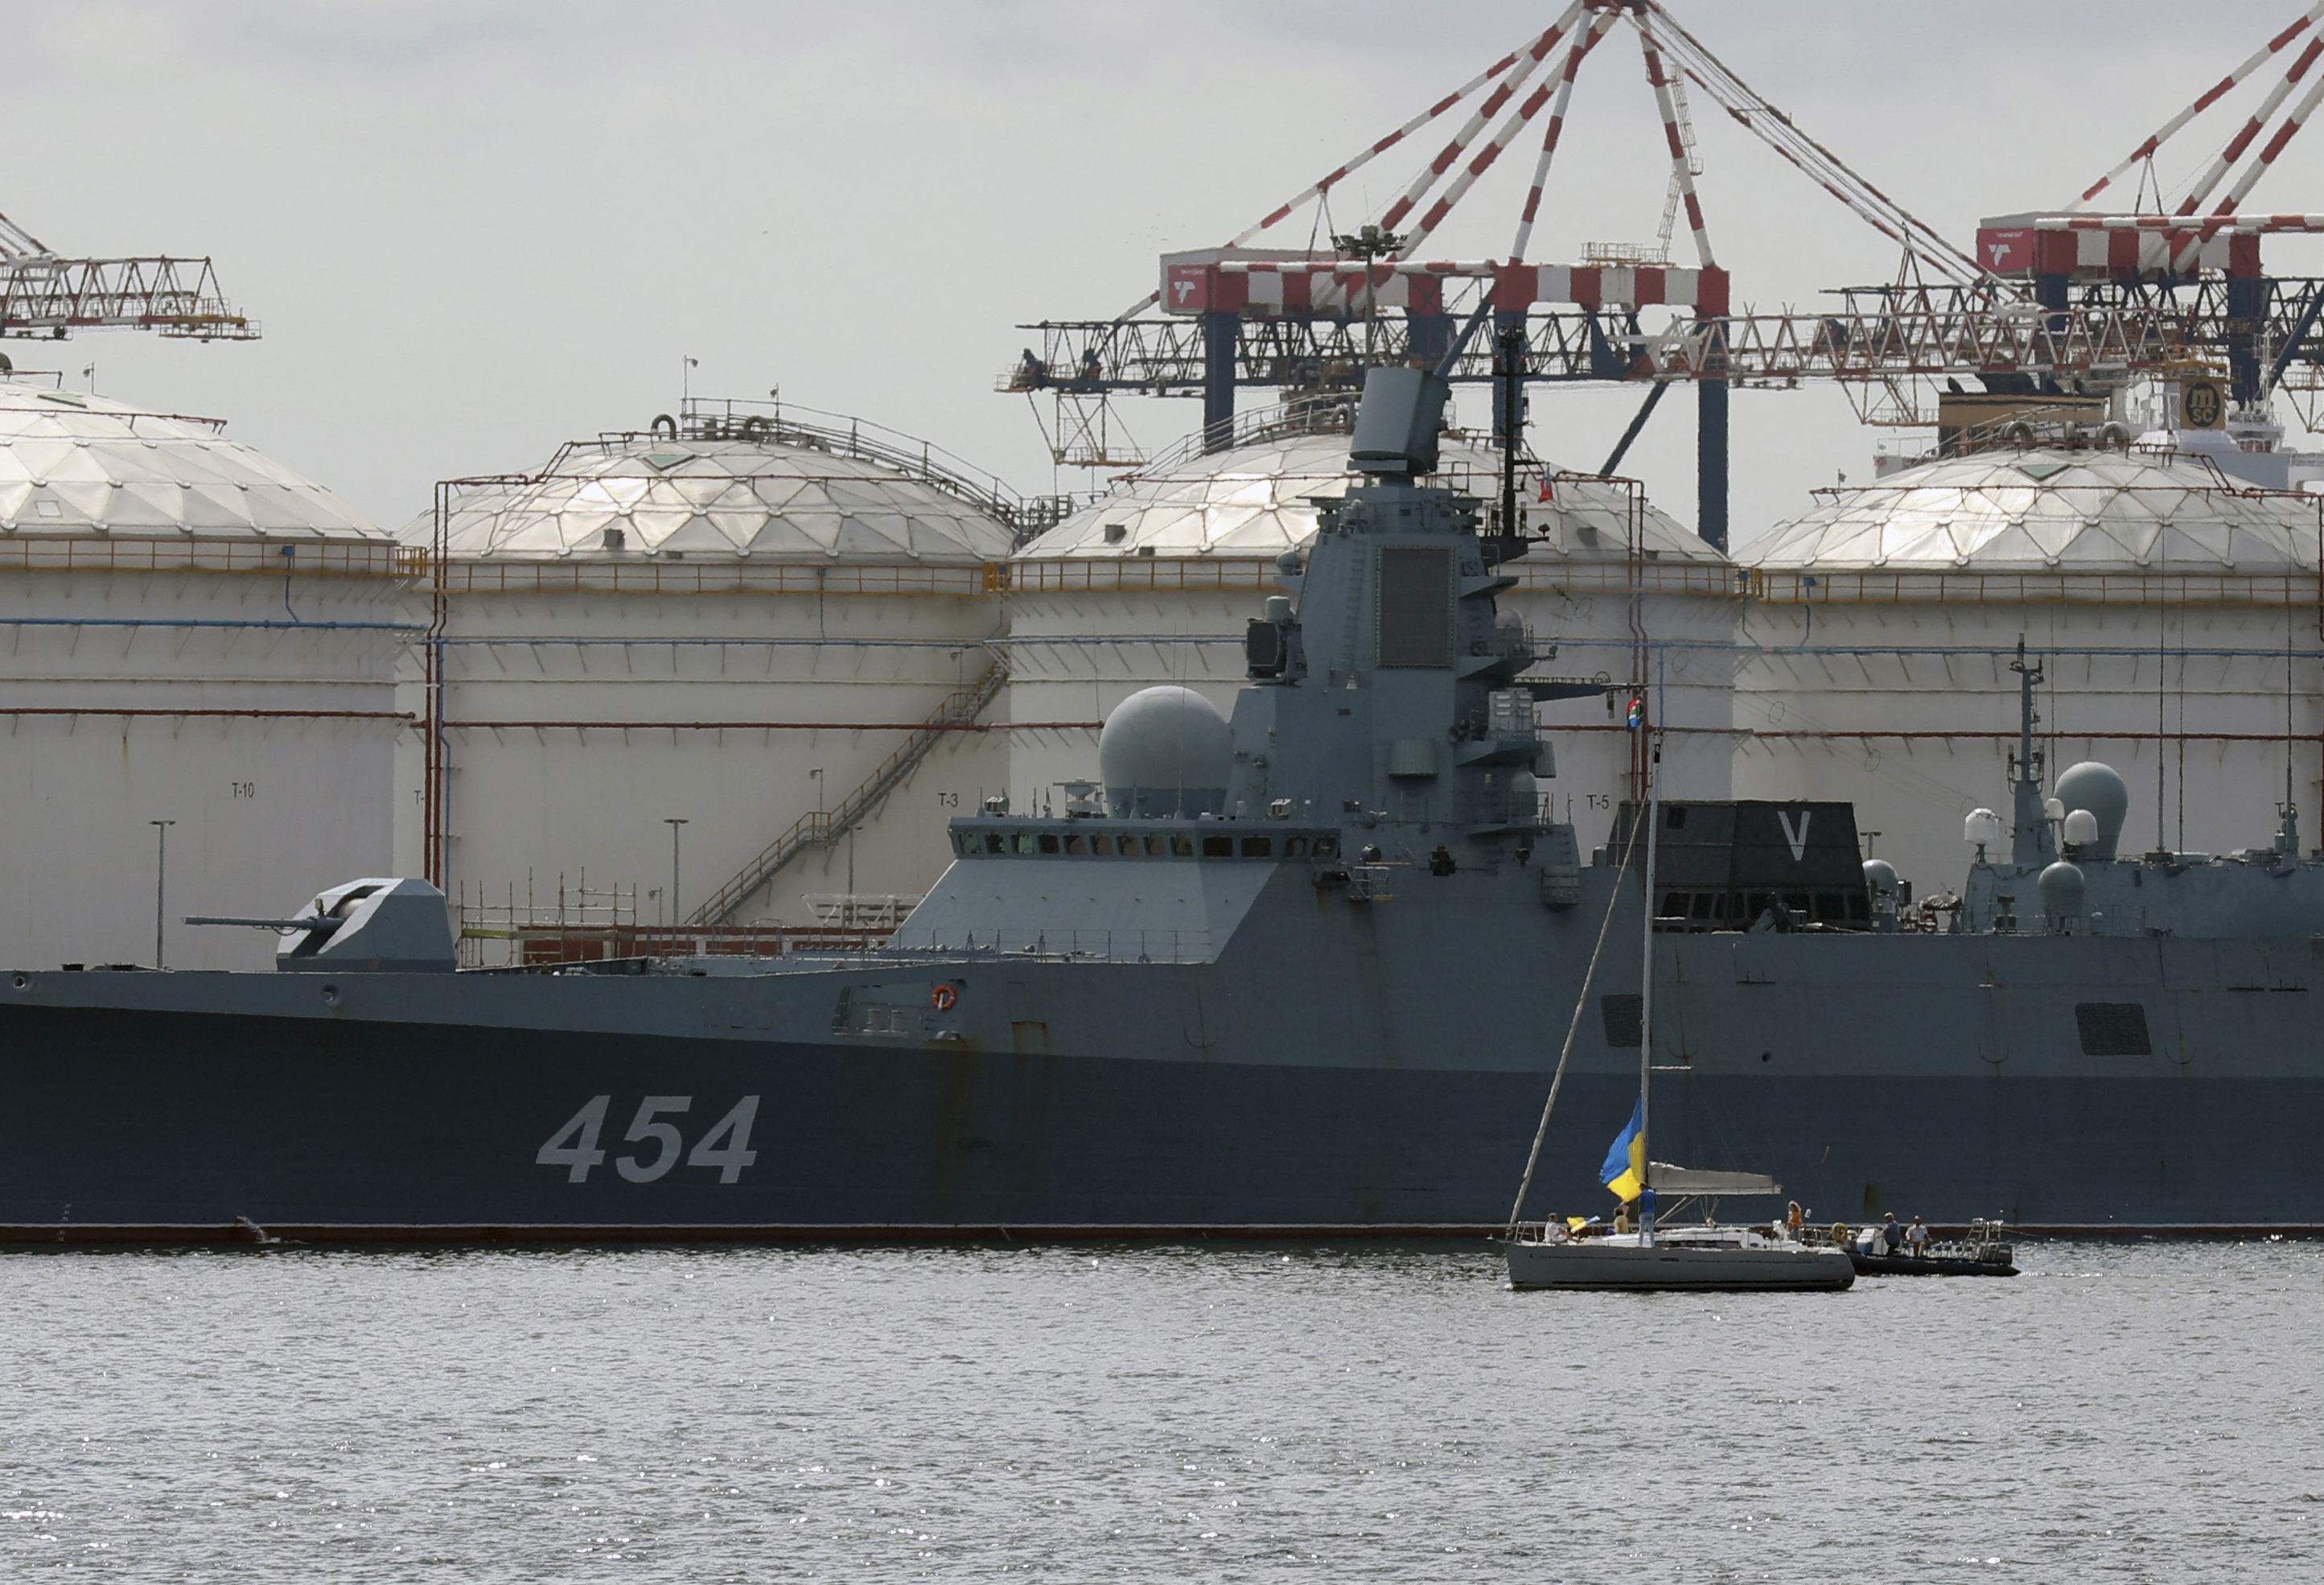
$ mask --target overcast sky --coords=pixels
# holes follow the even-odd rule
[[[1547,23],[1557,7],[1513,0],[1189,0],[1128,5],[1041,0],[862,0],[843,5],[503,0],[0,4],[7,78],[0,210],[62,253],[206,253],[264,340],[205,346],[119,332],[5,350],[126,401],[229,418],[231,431],[397,527],[427,506],[435,479],[537,466],[564,438],[641,425],[676,402],[687,355],[697,394],[763,396],[859,415],[935,440],[1031,491],[1053,487],[1048,456],[1024,399],[991,391],[1038,318],[1105,318],[1152,287],[1159,252],[1220,243]],[[1673,0],[1674,14],[1741,76],[1877,183],[1966,247],[1980,215],[2061,206],[2296,14],[2294,0],[2013,0],[1877,6],[1839,0]],[[1705,212],[1740,304],[1812,307],[1820,289],[1890,275],[1894,249],[1695,95]],[[1586,242],[1651,240],[1668,170],[1635,49],[1618,32],[1585,70],[1533,258],[1570,261]],[[1830,389],[1736,395],[1734,521],[1738,536],[1798,510],[1840,469],[1863,477],[1875,440]],[[1635,390],[1584,390],[1536,400],[1536,448],[1568,465],[1596,466],[1636,407]],[[1441,232],[1431,253],[1504,253],[1533,158],[1521,144]],[[1627,465],[1674,514],[1693,520],[1692,403],[1666,402]],[[2324,131],[2293,145],[2246,207],[2324,211]],[[1434,144],[1416,140],[1342,188],[1332,218],[1347,225],[1378,210]],[[2262,89],[2256,83],[2167,151],[2166,186],[2209,160]],[[1200,421],[1195,402],[1145,401],[1126,410],[1137,438],[1157,447]],[[2271,240],[2275,273],[2324,273],[2324,240]]]

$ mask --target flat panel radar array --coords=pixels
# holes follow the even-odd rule
[[[1452,606],[1452,550],[1447,547],[1381,547],[1378,553],[1378,666],[1384,668],[1443,668],[1452,665],[1453,614]]]

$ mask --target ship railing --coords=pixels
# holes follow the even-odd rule
[[[1976,1220],[1962,1235],[1933,1239],[1923,1248],[1925,1258],[1934,1259],[1987,1260],[2008,1260],[2012,1252],[2003,1223]],[[1802,1228],[1795,1236],[1803,1246],[1831,1247],[1836,1243],[1831,1227],[1812,1225]],[[1849,1224],[1845,1247],[1854,1250],[1863,1235],[1875,1224]],[[1913,1246],[1904,1245],[1897,1251],[1899,1258],[1916,1258]]]

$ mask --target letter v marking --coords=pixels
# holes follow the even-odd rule
[[[1795,862],[1803,861],[1805,844],[1807,840],[1812,810],[1803,809],[1800,813],[1797,832],[1794,830],[1789,814],[1779,809],[1777,816]]]

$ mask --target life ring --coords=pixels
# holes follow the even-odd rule
[[[938,983],[931,991],[931,1005],[938,1013],[951,1010],[957,1002],[958,997],[955,988],[948,983]]]

